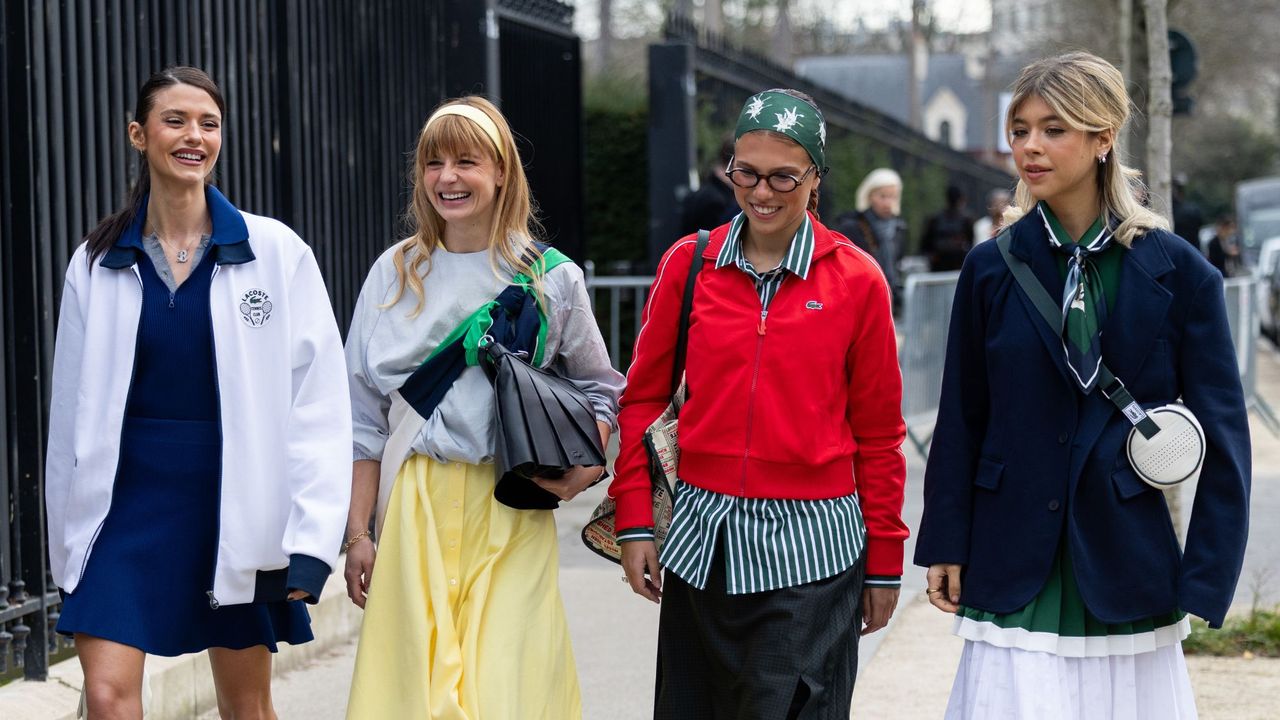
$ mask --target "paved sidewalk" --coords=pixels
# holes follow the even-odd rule
[[[591,554],[579,542],[577,534],[604,490],[598,487],[557,511],[561,557],[560,580],[574,644],[586,720],[639,720],[651,716],[658,607],[636,598],[621,581],[618,567]],[[915,538],[908,541],[902,601],[888,629],[863,639],[861,671],[855,694],[853,718],[908,720],[941,717],[962,646],[951,633],[951,618],[928,605],[923,599],[924,571],[909,565]],[[1262,606],[1280,605],[1280,525],[1272,520],[1280,515],[1280,441],[1252,417],[1254,476],[1250,541],[1234,611],[1244,613],[1255,600]],[[354,629],[359,613],[327,611],[325,623],[347,638],[278,677],[274,685],[276,707],[281,719],[340,720],[344,715],[355,652]],[[1280,696],[1280,660],[1193,658],[1188,660],[1204,720],[1277,717],[1273,699]],[[1259,350],[1259,379],[1262,395],[1280,409],[1280,354],[1268,346]],[[908,449],[908,482],[904,517],[910,527],[918,528],[924,462]],[[346,603],[338,586],[330,585],[326,600]],[[198,663],[189,672],[198,675],[197,686],[207,675],[207,667]],[[65,718],[61,711],[20,717]],[[69,674],[66,684],[78,686],[78,672]],[[216,711],[198,717],[216,719]],[[170,714],[166,717],[193,717],[188,714]]]

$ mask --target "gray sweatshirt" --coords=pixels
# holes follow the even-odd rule
[[[346,356],[350,381],[354,436],[354,459],[381,460],[390,431],[388,424],[389,397],[453,329],[483,304],[495,298],[510,282],[494,275],[487,252],[452,253],[441,247],[432,252],[430,271],[424,279],[425,303],[420,315],[409,317],[418,301],[413,291],[407,289],[393,307],[381,307],[394,296],[399,284],[393,260],[394,245],[378,258],[368,276],[358,298],[346,343]],[[615,428],[619,397],[626,379],[613,368],[589,303],[583,273],[577,265],[566,262],[552,269],[543,278],[548,325],[544,363],[577,385],[591,400],[597,419]],[[467,367],[436,408],[413,443],[412,451],[438,460],[472,463],[492,463],[495,445],[493,389],[482,368]]]

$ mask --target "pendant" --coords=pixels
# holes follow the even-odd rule
[[[177,253],[176,258],[179,263],[185,263],[188,261],[189,257],[188,251],[184,249],[180,249]]]

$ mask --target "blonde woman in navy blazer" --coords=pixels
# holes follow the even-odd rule
[[[1139,480],[1128,463],[1123,444],[1132,426],[1090,381],[1097,345],[1071,344],[1046,322],[1014,279],[996,243],[981,243],[966,258],[955,297],[939,415],[925,478],[925,505],[914,562],[928,568],[928,595],[934,606],[957,615],[956,632],[967,641],[948,709],[947,718],[1195,718],[1195,706],[1180,646],[1191,613],[1219,628],[1228,610],[1242,565],[1248,522],[1250,446],[1245,406],[1225,309],[1222,277],[1193,247],[1167,230],[1167,222],[1136,203],[1137,174],[1122,165],[1117,145],[1130,108],[1123,78],[1108,62],[1082,52],[1033,62],[1015,84],[1007,122],[1020,179],[1009,223],[1010,253],[1027,264],[1055,300],[1069,290],[1080,322],[1091,315],[1101,358],[1146,409],[1180,400],[1201,420],[1208,447],[1182,551],[1162,493]]]

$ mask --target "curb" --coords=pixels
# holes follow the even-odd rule
[[[145,662],[153,697],[146,720],[196,720],[204,713],[217,707],[208,654],[202,653],[172,657],[148,656]],[[77,659],[72,658],[52,665],[47,682],[17,681],[0,688],[0,717],[9,720],[76,720],[84,674]],[[361,612],[346,596],[345,580],[335,572],[327,580],[320,603],[308,607],[314,641],[301,645],[281,644],[272,664],[273,678],[300,667],[331,648],[350,641],[359,632]]]

